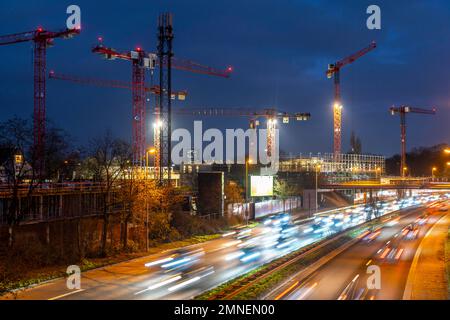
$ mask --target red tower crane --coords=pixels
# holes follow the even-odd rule
[[[132,62],[132,84],[133,106],[133,139],[132,143],[133,147],[133,164],[139,166],[144,166],[146,150],[146,138],[145,93],[145,69],[153,69],[160,64],[156,54],[152,53],[146,53],[143,49],[139,47],[134,50],[126,52],[107,47],[100,43],[92,49],[92,52],[99,54],[109,60],[120,59]],[[219,70],[209,67],[187,60],[173,59],[171,66],[176,69],[198,73],[211,75],[228,78],[232,69]],[[160,144],[158,139],[159,133],[155,131],[155,144]],[[159,159],[158,154],[155,154],[155,160]],[[99,38],[100,42],[103,39]]]
[[[298,121],[305,121],[310,119],[311,115],[310,113],[301,112],[297,113],[290,113],[277,110],[273,108],[258,109],[246,108],[191,108],[187,109],[179,109],[172,112],[177,115],[198,116],[214,116],[225,117],[223,116],[237,117],[242,116],[250,118],[250,128],[256,128],[259,124],[259,118],[266,118],[267,139],[266,148],[267,156],[271,158],[273,145],[275,142],[275,130],[277,129],[278,121],[282,121],[282,123],[288,123],[292,119]]]
[[[330,78],[334,75],[334,93],[333,116],[333,138],[334,143],[333,144],[334,154],[338,154],[341,153],[341,140],[342,118],[342,108],[340,88],[340,69],[345,66],[352,63],[358,59],[371,51],[376,48],[376,43],[372,42],[369,46],[339,61],[333,64],[329,64],[326,73],[327,77]]]
[[[33,156],[37,166],[37,170],[41,175],[45,165],[42,160],[45,148],[45,131],[46,109],[46,52],[47,48],[53,45],[54,39],[59,38],[70,38],[80,33],[80,29],[68,29],[57,31],[48,31],[39,26],[36,30],[8,35],[0,36],[0,45],[7,45],[30,41],[34,41],[34,106],[33,129],[34,141]]]
[[[435,108],[430,109],[426,109],[407,106],[403,106],[397,107],[394,106],[390,108],[391,115],[400,114],[401,143],[401,156],[400,173],[401,177],[405,177],[407,168],[406,165],[406,114],[409,113],[423,114],[434,115],[437,113]]]
[[[49,72],[49,79],[68,81],[75,83],[90,85],[94,86],[124,89],[132,90],[132,83],[117,80],[113,80],[93,78],[78,76],[74,75],[57,73],[53,70]],[[185,89],[180,91],[174,91],[172,94],[172,99],[185,100],[188,93]],[[149,94],[159,95],[160,91],[160,87],[156,85],[149,87],[144,87],[144,91]]]

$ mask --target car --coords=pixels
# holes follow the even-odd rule
[[[244,253],[239,257],[239,260],[243,263],[248,263],[256,261],[258,261],[262,258],[262,254],[260,248],[257,246],[249,246],[251,247],[247,247],[240,249],[242,250],[240,251]]]
[[[417,238],[419,230],[419,226],[415,223],[412,223],[403,229],[402,233],[404,236],[406,240],[413,240]]]
[[[420,226],[425,225],[428,221],[428,215],[422,215],[424,216],[420,216],[416,221],[416,223]]]
[[[376,229],[367,234],[362,240],[369,243],[376,239],[381,233],[381,229]]]
[[[398,261],[401,257],[404,251],[404,249],[402,248],[391,248],[386,257],[387,262],[392,263],[394,263]]]

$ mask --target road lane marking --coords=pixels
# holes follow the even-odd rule
[[[424,237],[423,237],[415,254],[409,271],[405,288],[403,296],[403,300],[411,300],[412,291],[412,287],[413,277],[415,276],[415,272],[417,267],[418,261],[421,254],[423,241],[426,238],[430,235],[435,227],[440,221],[445,219],[448,215],[444,215],[437,221],[434,224],[428,231]]]
[[[178,275],[157,283],[147,288],[142,290],[135,293],[135,295],[138,295],[142,293],[147,291],[156,289],[171,283],[176,281],[182,278],[180,275]]]
[[[277,300],[278,300],[284,296],[289,292],[295,287],[299,284],[299,281],[296,281],[294,284],[280,294],[274,299]]]
[[[360,275],[358,273],[350,282],[345,288],[337,299],[338,300],[346,300],[348,296],[348,293],[355,283],[357,279],[358,279]]]
[[[316,281],[312,286],[308,288],[305,292],[298,297],[298,300],[301,300],[307,296],[318,284]]]
[[[366,266],[370,265],[372,261],[372,259],[370,259],[366,264]]]
[[[81,292],[85,290],[86,289],[77,289],[79,290],[72,291],[55,297],[47,299],[50,300],[56,300],[67,296]]]
[[[201,279],[199,276],[197,276],[195,277],[190,279],[186,281],[180,283],[176,285],[169,288],[168,289],[169,292],[175,291],[179,289],[189,285]]]

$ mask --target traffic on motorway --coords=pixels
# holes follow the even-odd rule
[[[411,207],[402,214],[390,216],[374,228],[368,230],[359,236],[358,240],[338,253],[328,256],[308,274],[304,276],[300,273],[287,281],[280,287],[267,296],[268,299],[299,300],[399,300],[408,298],[407,284],[413,263],[420,244],[435,224],[445,213],[448,209],[448,204],[441,201],[432,201],[421,207]],[[448,199],[447,195],[436,200],[443,200]]]

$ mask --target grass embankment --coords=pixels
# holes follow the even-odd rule
[[[10,292],[17,289],[23,288],[57,278],[66,276],[67,265],[59,265],[46,267],[35,269],[30,269],[26,266],[22,266],[16,265],[13,273],[7,273],[5,268],[0,261],[0,295]],[[82,272],[126,261],[137,258],[146,256],[164,251],[208,241],[221,237],[221,234],[208,235],[194,236],[183,240],[166,243],[158,244],[150,248],[148,252],[122,253],[116,254],[103,258],[83,259],[77,263]]]
[[[446,242],[445,247],[445,256],[444,254],[445,259],[446,273],[447,279],[448,297],[449,299],[450,297],[450,227],[448,230]]]

